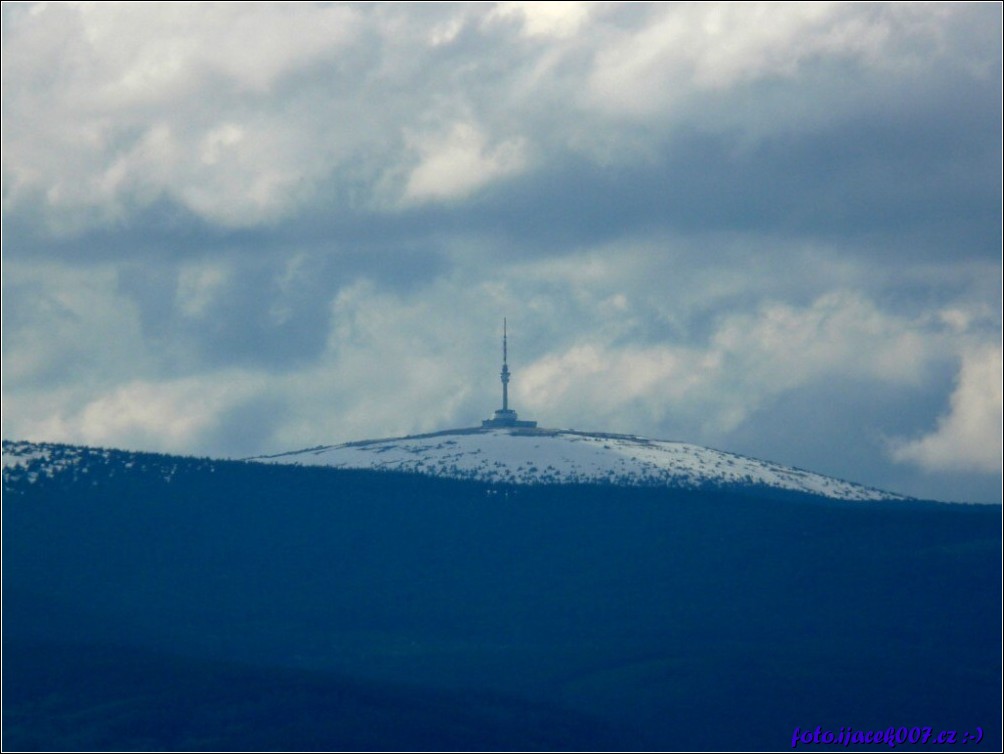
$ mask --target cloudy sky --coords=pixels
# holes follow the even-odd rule
[[[509,317],[513,407],[542,424],[683,440],[790,464],[908,494],[954,500],[1000,501],[1002,400],[1001,303],[1001,4],[759,4],[501,3],[497,4],[3,3],[3,437],[233,457],[475,424],[498,407],[501,323]]]

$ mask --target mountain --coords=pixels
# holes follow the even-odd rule
[[[771,750],[790,749],[794,730],[919,730],[968,734],[966,750],[1001,750],[1001,508],[890,499],[859,500],[705,477],[690,486],[647,483],[514,483],[394,471],[194,458],[66,445],[3,443],[3,745],[12,750]],[[506,441],[494,432],[419,439],[434,443]],[[605,451],[595,437],[557,434],[553,442]],[[549,436],[509,434],[513,442],[544,443]],[[603,442],[627,453],[631,441],[609,437]],[[716,468],[703,451],[705,474]]]
[[[362,441],[319,447],[250,459],[263,462],[409,472],[494,483],[535,484],[600,483],[637,486],[662,486],[679,489],[744,491],[749,492],[783,491],[851,501],[904,500],[902,496],[798,469],[685,443],[646,439],[638,436],[537,428],[496,428],[458,429],[404,437]]]

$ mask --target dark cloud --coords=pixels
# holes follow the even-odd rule
[[[275,432],[281,427],[289,411],[289,405],[279,396],[269,396],[265,395],[234,405],[221,412],[217,419],[215,428],[206,434],[202,441],[201,447],[192,451],[205,450],[208,454],[218,453],[220,448],[227,448],[227,457],[236,458],[246,458],[258,453],[261,447],[266,446]]]
[[[802,385],[765,403],[728,437],[729,447],[741,453],[764,454],[769,458],[783,455],[796,466],[913,495],[943,499],[952,497],[950,486],[935,487],[930,480],[918,480],[916,471],[891,467],[887,460],[889,442],[894,437],[924,433],[945,409],[944,395],[951,390],[955,365],[943,364],[922,385],[880,385],[871,380],[850,379],[840,375]],[[964,500],[993,500],[995,486],[993,480],[985,479],[980,483],[969,482]],[[835,436],[842,438],[839,444],[832,442]]]
[[[330,259],[291,254],[292,264],[270,259],[242,260],[229,253],[210,263],[195,263],[191,266],[126,264],[119,275],[119,291],[134,302],[140,314],[142,332],[152,346],[166,355],[165,370],[172,364],[183,371],[204,367],[256,366],[273,370],[292,370],[321,355],[328,336],[329,301],[343,279]]]

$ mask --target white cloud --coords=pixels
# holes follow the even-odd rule
[[[238,375],[216,375],[214,379],[186,379],[162,382],[132,381],[87,403],[75,414],[55,420],[66,425],[65,431],[53,430],[53,435],[81,436],[87,444],[108,445],[123,444],[128,447],[149,448],[183,451],[198,447],[203,434],[215,426],[219,413],[244,400],[253,392],[253,388]]]
[[[447,133],[430,136],[412,136],[408,141],[421,156],[419,164],[411,171],[404,189],[404,197],[409,201],[444,200],[463,197],[499,178],[515,174],[522,170],[526,163],[525,140],[518,138],[507,139],[496,145],[488,145],[482,131],[471,123],[454,123]]]
[[[931,338],[917,324],[883,312],[861,295],[845,291],[835,291],[820,296],[806,308],[778,302],[767,303],[752,315],[737,315],[727,318],[714,336],[715,346],[723,353],[742,360],[738,373],[745,379],[773,385],[775,390],[784,390],[823,374],[830,373],[910,384],[922,379],[924,363],[930,358]]]
[[[255,226],[285,214],[303,198],[303,190],[328,173],[338,158],[329,150],[318,160],[316,130],[329,127],[320,107],[312,114],[283,112],[272,99],[289,75],[336,59],[353,45],[358,27],[354,8],[338,4],[205,4],[194,6],[173,3],[57,4],[31,5],[29,13],[5,5],[4,72],[4,209],[41,198],[49,228],[64,235],[116,221],[166,196],[212,222],[233,226]]]
[[[757,79],[792,77],[805,63],[820,59],[853,60],[865,65],[895,66],[911,53],[900,46],[905,41],[933,47],[939,40],[937,23],[921,23],[916,10],[887,5],[852,5],[837,3],[778,4],[744,3],[660,4],[647,24],[607,36],[598,48],[589,83],[589,103],[599,110],[643,118],[666,110],[695,92],[721,89]],[[943,17],[943,9],[931,9],[930,16]]]
[[[122,102],[161,100],[166,92],[177,94],[200,85],[200,78],[216,73],[234,80],[243,90],[266,91],[288,73],[330,56],[354,39],[359,27],[357,13],[351,6],[342,4],[268,4],[253,8],[241,3],[205,4],[198,7],[168,2],[122,3],[93,7],[85,2],[63,9],[46,8],[44,12],[34,14],[35,23],[51,23],[56,12],[72,16],[86,44],[91,70],[83,72],[100,78],[102,86],[92,94]]]
[[[664,343],[643,347],[619,344],[620,336],[606,342],[589,339],[537,360],[524,368],[513,393],[539,413],[546,411],[568,423],[586,414],[600,426],[653,426],[668,418],[701,434],[705,441],[720,439],[738,427],[768,401],[811,383],[850,377],[903,386],[919,384],[945,349],[946,339],[915,322],[882,311],[864,297],[844,292],[824,293],[807,307],[769,301],[750,312],[724,316],[704,344],[689,345]]]
[[[932,471],[974,471],[996,473],[1002,472],[1002,412],[1004,412],[1002,353],[999,345],[966,351],[963,357],[955,389],[950,398],[950,411],[939,419],[937,426],[931,433],[911,441],[899,440],[893,444],[892,453],[896,460],[915,464]]]
[[[517,18],[521,21],[524,34],[530,37],[546,37],[565,38],[574,35],[587,20],[596,4],[587,2],[557,2],[544,1],[540,2],[499,2],[489,15],[489,20],[496,18]]]
[[[516,398],[529,408],[561,423],[581,429],[597,429],[614,426],[626,432],[631,425],[657,424],[670,413],[689,403],[688,415],[693,413],[695,400],[706,409],[711,408],[706,395],[702,395],[702,384],[719,370],[718,355],[699,350],[668,346],[638,347],[602,347],[596,344],[582,344],[533,362],[523,369],[513,391]]]
[[[242,372],[228,371],[183,378],[153,380],[135,379],[104,385],[77,385],[46,391],[46,405],[17,406],[19,396],[4,395],[4,412],[15,414],[5,418],[5,436],[140,450],[161,451],[189,454],[205,450],[226,456],[227,448],[206,447],[207,438],[218,428],[221,417],[229,410],[262,393],[264,381],[261,377]]]
[[[647,153],[674,125],[702,119],[697,106],[676,110],[675,105],[742,82],[794,75],[806,61],[825,58],[885,66],[909,58],[925,65],[963,55],[978,57],[940,29],[972,9],[855,4],[661,4],[507,3],[485,11],[476,5],[320,4],[57,3],[34,5],[4,4],[4,207],[40,210],[52,230],[68,234],[121,222],[158,200],[170,199],[210,222],[232,227],[254,227],[292,216],[334,178],[349,186],[359,204],[385,206],[387,195],[415,202],[464,198],[492,181],[519,173],[536,157],[556,149],[578,150],[601,162],[632,160]],[[770,104],[766,118],[748,105],[725,110],[731,122],[791,128]],[[722,109],[704,127],[717,128]]]

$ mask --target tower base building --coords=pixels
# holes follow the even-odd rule
[[[482,421],[482,427],[520,427],[531,428],[537,426],[537,422],[532,420],[519,420],[516,412],[512,410],[500,410],[495,410],[493,418]]]

